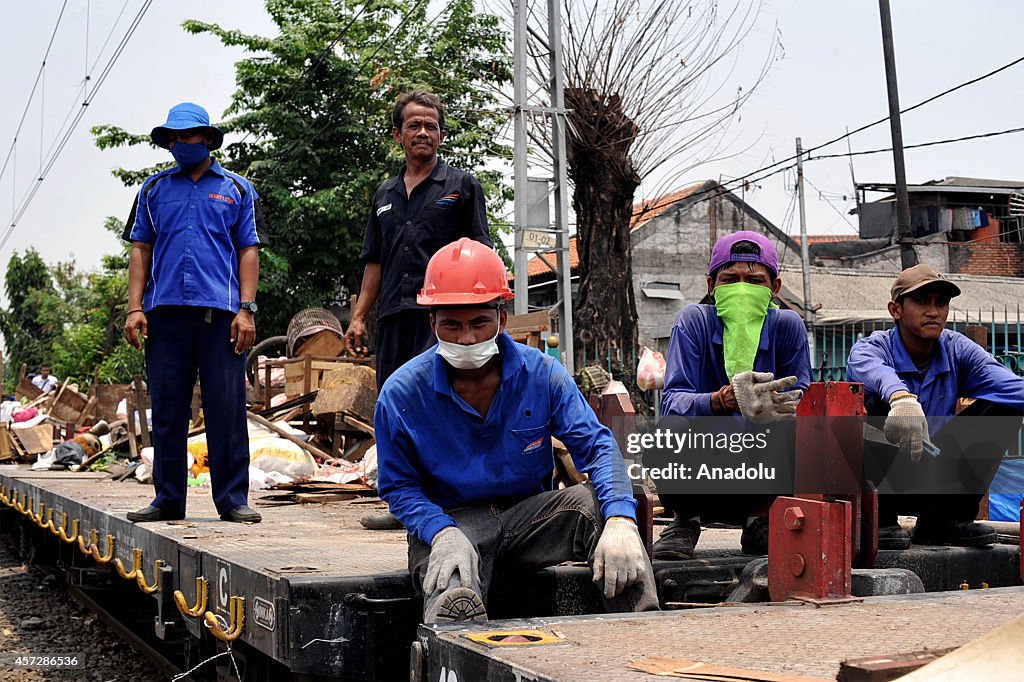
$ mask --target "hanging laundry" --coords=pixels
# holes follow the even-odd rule
[[[949,233],[952,229],[953,217],[953,213],[952,209],[946,208],[939,208],[939,232]]]

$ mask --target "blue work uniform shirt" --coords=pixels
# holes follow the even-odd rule
[[[492,247],[487,224],[485,196],[479,181],[472,174],[450,167],[439,159],[430,176],[419,183],[407,197],[404,179],[405,170],[382,184],[374,196],[359,260],[362,265],[371,262],[381,264],[381,281],[379,299],[379,315],[384,316],[406,310],[426,310],[415,302],[422,287],[428,261],[440,248],[465,236]]]
[[[152,262],[143,300],[143,309],[146,313],[159,306],[190,306],[215,308],[237,313],[241,301],[238,276],[239,252],[245,248],[268,243],[257,193],[248,180],[224,168],[214,159],[209,169],[195,182],[178,165],[146,178],[137,195],[122,237],[126,240],[151,244],[153,248]]]
[[[853,344],[847,363],[846,381],[864,383],[865,405],[870,413],[879,414],[887,411],[890,397],[897,391],[904,390],[916,395],[929,422],[930,433],[933,437],[955,413],[957,401],[960,397],[982,399],[999,404],[1021,407],[1024,403],[1024,379],[1015,375],[980,346],[964,335],[950,330],[942,330],[929,365],[924,372],[918,369],[903,343],[897,327],[875,332]]]
[[[662,415],[712,416],[711,394],[730,383],[725,370],[723,350],[723,338],[724,326],[713,305],[695,304],[683,307],[672,329],[666,360],[665,383],[662,396]],[[762,327],[753,370],[759,372],[771,372],[777,378],[797,376],[796,388],[806,390],[811,381],[811,367],[807,334],[801,318],[794,312],[769,308]]]
[[[393,513],[413,535],[429,545],[435,534],[446,526],[457,525],[445,510],[497,502],[512,503],[551,489],[554,462],[551,440],[553,435],[565,443],[578,470],[591,476],[604,517],[623,516],[635,519],[636,504],[621,453],[609,429],[602,425],[563,366],[538,350],[515,342],[504,332],[497,337],[503,377],[486,416],[482,416],[452,390],[446,362],[431,348],[399,368],[383,385],[374,415],[379,472],[378,491]]]

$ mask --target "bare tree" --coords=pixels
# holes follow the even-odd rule
[[[742,105],[749,99],[783,51],[776,31],[750,82],[736,85],[734,78],[742,44],[756,26],[763,0],[735,0],[727,13],[720,14],[718,0],[564,0],[563,19],[565,98],[569,124],[567,150],[579,255],[579,291],[574,302],[574,329],[587,347],[622,349],[624,358],[637,343],[636,306],[632,281],[630,234],[635,192],[643,180],[660,168],[671,183],[681,174],[704,163],[726,157],[736,141],[729,131]],[[537,84],[547,81],[546,45],[534,33],[531,77]]]

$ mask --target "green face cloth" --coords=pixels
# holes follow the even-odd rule
[[[734,375],[753,369],[763,324],[769,307],[778,307],[771,303],[772,291],[768,287],[742,282],[738,282],[715,287],[713,293],[717,314],[724,324],[723,345],[724,364],[727,376],[730,382]]]

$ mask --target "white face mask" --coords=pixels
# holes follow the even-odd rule
[[[496,340],[500,330],[500,326],[494,337],[486,341],[477,344],[465,345],[445,341],[438,338],[438,345],[436,353],[452,366],[458,369],[478,369],[484,365],[499,352]]]

